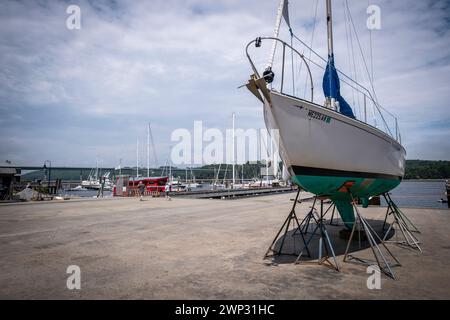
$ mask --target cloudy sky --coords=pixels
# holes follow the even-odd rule
[[[226,0],[74,1],[3,1],[0,10],[0,153],[1,161],[8,159],[18,164],[41,165],[48,158],[54,166],[94,166],[97,158],[101,166],[115,166],[122,158],[124,164],[133,165],[136,160],[136,136],[141,140],[141,162],[145,162],[146,123],[151,122],[160,166],[168,158],[171,146],[170,133],[177,128],[192,129],[194,120],[202,120],[205,127],[214,127],[223,130],[231,126],[231,112],[237,115],[236,126],[243,128],[259,128],[264,126],[261,105],[245,88],[237,89],[252,74],[244,53],[245,44],[257,36],[272,35],[278,0]],[[348,0],[349,7],[366,59],[370,61],[370,44],[366,9],[369,4],[377,4],[381,10],[381,29],[372,31],[373,64],[375,87],[380,103],[398,116],[408,159],[435,159],[450,160],[450,2],[437,0],[415,1],[374,1]],[[326,56],[325,1],[317,0],[290,1],[291,22],[295,33],[309,44],[314,30],[313,47],[321,56]],[[352,57],[361,60],[357,53],[358,47],[353,42],[355,53],[350,55],[344,11],[345,0],[334,0],[336,65],[348,74],[352,74]],[[71,30],[66,27],[67,7],[76,3],[81,9],[81,30]],[[359,60],[356,74],[364,81],[363,69]],[[282,35],[288,40],[288,34],[284,25]]]

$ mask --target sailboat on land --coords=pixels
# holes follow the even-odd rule
[[[287,0],[280,0],[276,22],[274,37],[259,37],[248,44],[246,50],[247,56],[254,73],[246,85],[249,90],[263,103],[265,124],[268,130],[277,129],[279,138],[278,145],[281,157],[295,184],[312,193],[330,198],[334,203],[347,227],[352,227],[354,220],[354,214],[351,202],[353,197],[359,197],[366,206],[370,197],[384,193],[396,187],[404,177],[405,150],[401,143],[396,117],[394,135],[384,121],[386,131],[368,123],[366,117],[357,120],[351,107],[341,95],[339,75],[345,75],[335,67],[333,45],[331,0],[326,0],[328,47],[328,59],[324,71],[322,86],[325,98],[325,104],[315,104],[313,97],[314,89],[310,65],[313,61],[285,42],[278,38],[280,26],[283,16],[293,36],[290,26]],[[311,88],[311,100],[285,93],[283,86],[287,71],[288,50],[299,58],[306,67]],[[268,40],[273,44],[268,63],[261,76],[249,54],[249,47],[254,44],[257,49]],[[385,121],[382,111],[386,110],[380,106],[369,90],[352,80],[346,80],[355,88],[367,98]],[[282,48],[281,73],[275,74],[273,62],[277,45]],[[281,88],[275,88],[272,83],[276,75],[281,77]]]

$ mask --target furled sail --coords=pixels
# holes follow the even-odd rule
[[[329,57],[326,69],[324,74],[323,81],[322,85],[325,97],[330,98],[334,98],[339,104],[339,112],[351,118],[355,118],[351,107],[340,94],[340,83],[338,75],[334,63],[334,56],[332,53]]]
[[[278,38],[280,29],[281,22],[283,18],[288,26],[290,31],[292,32],[289,19],[288,2],[288,0],[280,0],[274,31],[274,38]],[[275,40],[274,40],[272,45],[271,54],[270,54],[266,69],[266,72],[271,72],[271,70],[273,63],[274,58],[277,45],[277,41]]]

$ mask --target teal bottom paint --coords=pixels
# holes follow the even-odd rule
[[[355,197],[361,198],[363,201],[363,205],[367,203],[367,199],[372,196],[379,195],[395,188],[402,181],[399,179],[364,178],[344,177],[295,175],[292,179],[294,183],[301,187],[307,191],[317,195],[327,196],[334,202],[343,221],[348,228],[352,228],[354,220],[354,212],[351,203],[350,195],[346,192],[338,190],[346,183],[350,181],[354,183],[350,189],[351,194]]]

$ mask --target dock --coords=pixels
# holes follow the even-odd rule
[[[169,196],[174,196],[187,198],[204,199],[235,199],[245,197],[265,196],[271,194],[296,192],[298,188],[284,187],[263,187],[259,188],[251,188],[233,189],[205,190],[182,191],[180,192],[171,192]]]
[[[450,299],[450,215],[448,209],[402,208],[422,233],[418,235],[423,254],[392,244],[387,244],[403,265],[395,268],[396,281],[381,275],[381,289],[368,289],[366,267],[342,262],[346,242],[337,236],[343,226],[329,226],[330,236],[336,249],[340,272],[313,263],[293,264],[291,258],[282,256],[263,260],[264,255],[272,240],[292,206],[293,193],[282,193],[258,197],[241,198],[232,201],[216,199],[198,199],[175,197],[170,200],[146,197],[144,201],[132,198],[88,199],[32,203],[0,204],[0,299],[337,299]],[[68,290],[65,284],[69,275],[65,272],[70,265],[80,266],[81,274],[81,290]],[[369,207],[360,211],[370,221],[383,221],[386,207]],[[312,202],[304,199],[296,210],[299,218],[305,216]],[[371,250],[364,246],[356,253],[369,256]]]

